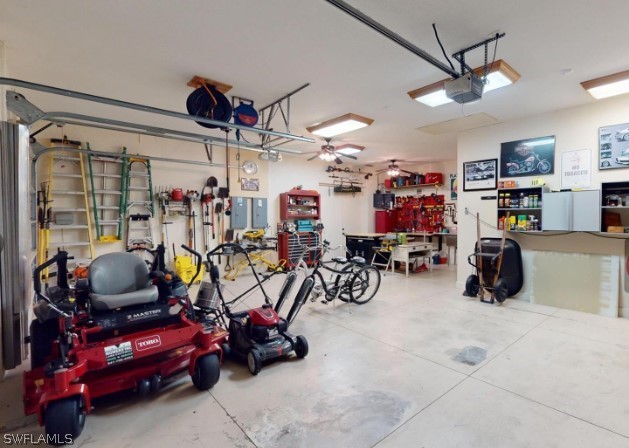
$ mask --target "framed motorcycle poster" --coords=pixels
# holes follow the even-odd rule
[[[490,159],[463,163],[463,172],[464,176],[463,189],[465,191],[471,191],[494,190],[497,188],[497,171],[498,159]]]
[[[504,178],[545,175],[554,173],[555,145],[555,136],[541,137],[502,143],[501,144],[500,177]]]

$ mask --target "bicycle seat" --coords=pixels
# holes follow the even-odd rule
[[[347,263],[347,258],[339,256],[332,258],[332,261],[343,264]]]
[[[366,262],[365,258],[358,256],[354,256],[356,257],[352,257],[351,261],[357,264],[365,264]]]

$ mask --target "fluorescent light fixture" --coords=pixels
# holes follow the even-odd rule
[[[363,146],[352,144],[343,144],[335,147],[335,152],[338,153],[348,155],[356,154],[360,152],[366,148]]]
[[[532,147],[539,146],[553,144],[555,143],[555,138],[553,137],[549,137],[551,138],[547,138],[538,140],[530,140],[525,142],[526,147],[527,146],[534,146]]]
[[[366,117],[351,113],[346,114],[306,128],[311,133],[324,137],[331,137],[365,127],[371,125],[374,120]]]
[[[497,60],[490,66],[483,92],[484,93],[515,83],[521,76],[508,64],[502,60]],[[444,85],[450,79],[445,79],[409,92],[408,95],[413,99],[429,106],[434,107],[452,102],[454,102],[446,96]],[[481,78],[484,74],[484,66],[474,69],[475,74]]]
[[[502,60],[496,60],[493,64],[489,64],[489,70],[483,92],[484,93],[513,84],[519,80],[521,76],[508,64]],[[473,70],[477,76],[482,77],[484,73],[484,65]]]
[[[424,87],[408,92],[408,95],[415,100],[432,107],[434,107],[452,102],[454,101],[446,96],[444,86],[444,80],[442,80]]]
[[[629,93],[629,70],[587,81],[581,83],[582,87],[586,90],[596,99],[600,99],[623,94]]]

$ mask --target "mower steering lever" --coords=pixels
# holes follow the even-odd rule
[[[34,289],[36,293],[40,293],[41,291],[40,273],[45,269],[49,267],[58,262],[62,262],[75,258],[68,255],[67,251],[59,251],[57,254],[42,264],[36,267],[33,273],[34,281]]]

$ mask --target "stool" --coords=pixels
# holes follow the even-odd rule
[[[381,246],[373,247],[374,255],[371,261],[371,265],[376,266],[385,267],[383,276],[385,275],[391,264],[392,260],[392,249],[397,243],[397,236],[394,234],[386,234],[381,240]]]

